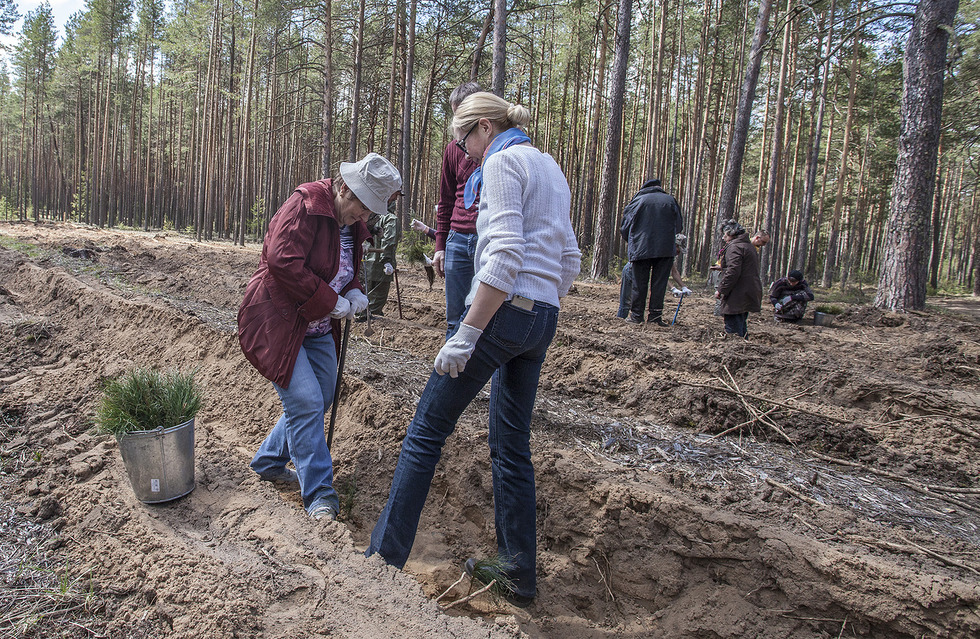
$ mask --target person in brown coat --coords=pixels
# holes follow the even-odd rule
[[[732,219],[722,224],[722,231],[727,242],[721,263],[721,277],[714,296],[721,301],[721,313],[724,317],[725,329],[726,333],[733,333],[745,338],[747,334],[747,322],[748,312],[761,312],[762,286],[759,270],[759,255],[743,227]]]

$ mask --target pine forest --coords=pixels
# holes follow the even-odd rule
[[[0,219],[73,221],[95,225],[179,230],[203,239],[258,240],[279,205],[297,184],[334,175],[339,164],[375,150],[396,162],[406,180],[398,214],[405,229],[413,216],[433,225],[442,153],[450,137],[448,95],[456,85],[470,80],[532,110],[531,140],[558,160],[572,189],[572,217],[585,258],[583,275],[616,276],[625,252],[617,229],[623,208],[646,178],[659,177],[681,204],[690,247],[683,260],[684,274],[705,274],[719,246],[719,223],[733,216],[751,230],[766,229],[774,239],[761,255],[764,282],[797,267],[823,287],[877,284],[891,252],[913,251],[911,269],[934,289],[980,292],[980,7],[976,0],[903,2],[879,0],[752,1],[714,0],[588,2],[380,0],[175,0],[90,0],[63,25],[56,24],[47,2],[21,16],[11,0],[1,4],[0,27],[10,36],[0,80]],[[916,138],[913,123],[929,120],[931,108],[936,125]],[[931,24],[939,40],[917,38],[918,28]],[[906,143],[925,150],[903,163]],[[915,87],[915,71],[938,87]],[[916,209],[902,222],[902,202]]]

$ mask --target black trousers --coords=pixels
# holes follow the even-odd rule
[[[744,338],[747,334],[747,322],[748,312],[737,314],[725,314],[724,317],[725,329],[726,333],[736,334]]]
[[[667,284],[674,258],[674,256],[631,261],[634,280],[632,292],[630,314],[635,319],[642,320],[648,287],[650,293],[648,322],[662,319],[664,300]]]

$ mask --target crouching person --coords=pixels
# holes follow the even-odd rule
[[[805,280],[801,271],[793,270],[784,277],[775,281],[770,288],[769,297],[774,309],[774,317],[777,322],[797,322],[804,316],[808,302],[814,300],[814,295],[809,285]]]

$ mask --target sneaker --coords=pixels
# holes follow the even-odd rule
[[[261,481],[266,481],[278,484],[299,485],[299,479],[296,471],[285,467],[271,470],[264,473],[259,473],[259,477]]]
[[[633,324],[641,324],[643,323],[642,319],[636,317],[632,315],[630,315],[624,320],[628,323]]]
[[[324,502],[315,502],[308,511],[309,516],[315,520],[321,520],[334,521],[337,517],[337,509],[331,505]]]
[[[508,589],[502,593],[503,598],[509,603],[520,608],[526,608],[534,602],[535,596],[530,596],[520,595],[512,590]],[[468,558],[464,563],[464,572],[473,580],[478,559],[474,558]]]

